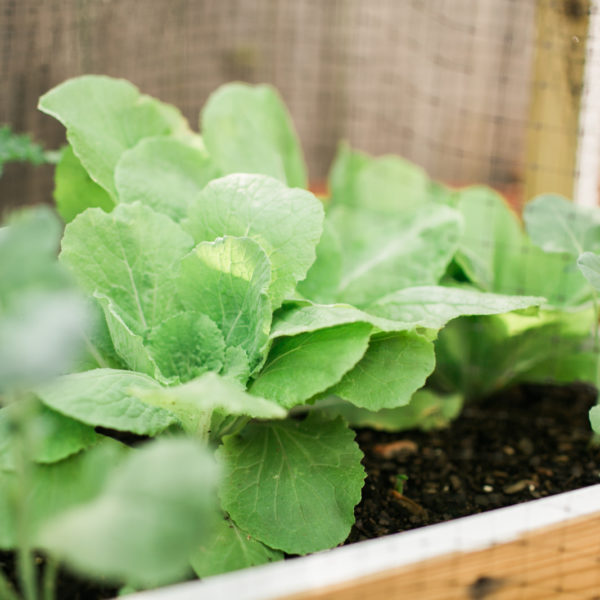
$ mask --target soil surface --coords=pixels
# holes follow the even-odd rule
[[[357,440],[365,454],[364,463],[367,473],[362,502],[355,508],[356,522],[346,543],[377,537],[583,487],[600,482],[600,446],[592,444],[592,435],[588,419],[588,410],[595,402],[595,390],[584,385],[556,386],[522,385],[482,402],[468,406],[450,428],[431,432],[412,431],[388,433],[366,429],[357,431]],[[109,598],[116,594],[115,588],[91,586],[63,572],[57,597],[63,600],[97,600]],[[0,569],[11,572],[13,566],[12,555],[0,552]],[[403,483],[401,493],[396,489],[399,480]]]
[[[600,446],[593,445],[587,410],[595,403],[595,390],[585,385],[556,386],[522,385],[487,400],[467,406],[461,416],[447,429],[430,432],[410,431],[398,433],[384,433],[366,429],[357,431],[357,440],[365,455],[364,463],[368,474],[363,491],[363,500],[355,509],[356,521],[347,543],[368,539],[465,516],[595,484],[600,482]],[[399,477],[404,480],[401,495],[396,488]]]

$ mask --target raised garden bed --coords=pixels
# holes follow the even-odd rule
[[[39,210],[15,218],[0,236],[0,249],[7,257],[0,347],[12,349],[1,361],[0,382],[4,406],[0,412],[0,548],[17,552],[16,575],[24,599],[40,597],[39,569],[46,598],[52,597],[59,565],[130,592],[188,579],[192,571],[209,583],[211,576],[428,524],[598,481],[591,427],[600,430],[594,387],[598,369],[598,291],[600,284],[600,211],[576,207],[554,194],[538,197],[524,208],[525,227],[499,194],[483,186],[455,190],[432,180],[419,168],[393,155],[375,159],[342,145],[333,167],[326,206],[305,189],[307,178],[299,145],[284,106],[272,88],[233,84],[215,92],[202,112],[202,137],[192,131],[176,109],[143,95],[127,82],[91,75],[66,82],[43,96],[39,107],[65,124],[70,144],[57,163],[55,198],[65,226],[57,263],[55,253],[62,227],[49,211]],[[473,594],[489,593],[502,577],[483,573],[468,584]],[[8,580],[0,578],[6,598],[17,598]],[[511,526],[511,540],[525,531]],[[541,387],[576,382],[580,387]],[[29,355],[33,339],[40,351]]]

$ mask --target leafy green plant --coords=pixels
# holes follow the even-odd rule
[[[33,141],[29,135],[25,134],[15,134],[7,124],[0,127],[0,177],[2,176],[4,164],[11,162],[26,162],[35,165],[40,165],[46,163],[53,163],[57,162],[58,156],[55,151],[46,151],[38,144]]]
[[[458,386],[443,390],[424,384],[441,373],[435,356],[443,354],[442,335],[462,318],[488,318],[533,324],[547,294],[492,284],[501,259],[469,247],[473,213],[465,208],[470,192],[456,193],[429,180],[423,171],[396,157],[374,159],[342,146],[331,173],[331,198],[326,207],[305,189],[307,174],[290,117],[275,91],[267,86],[227,85],[210,97],[200,116],[201,134],[193,132],[177,109],[143,95],[130,83],[96,75],[69,80],[41,97],[40,109],[65,124],[69,145],[57,167],[55,198],[65,223],[59,262],[85,293],[95,326],[78,337],[85,348],[71,369],[62,369],[59,377],[30,386],[39,413],[52,415],[54,425],[40,435],[40,472],[79,469],[85,474],[97,451],[124,453],[122,460],[108,458],[106,474],[68,508],[42,507],[33,541],[47,552],[86,572],[136,586],[156,585],[182,576],[189,561],[199,577],[332,547],[344,541],[351,529],[365,474],[349,421],[393,428],[438,426],[458,414],[465,392]],[[214,454],[220,467],[219,506],[212,533],[203,533],[202,524],[183,530],[192,507],[211,504],[196,471],[190,477],[189,503],[173,490],[186,490],[179,476],[203,462],[197,444]],[[118,447],[101,432],[109,431],[161,438],[144,452]],[[154,549],[162,535],[181,546],[165,546],[170,560],[149,551],[127,564],[123,555],[136,541]],[[163,450],[182,466],[174,471],[144,476],[151,464],[162,465]],[[131,531],[131,543],[119,554],[115,548],[114,531]],[[87,546],[76,531],[84,531],[99,542],[95,552]],[[160,515],[169,517],[157,528],[142,528]],[[54,448],[56,428],[68,432]],[[16,540],[9,536],[0,547],[15,548]],[[145,508],[136,519],[133,498]],[[174,432],[188,438],[169,445]],[[0,509],[0,524],[12,518]],[[44,477],[64,483],[60,474]],[[12,442],[5,451],[10,461]]]

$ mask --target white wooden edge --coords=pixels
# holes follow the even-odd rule
[[[270,564],[129,596],[133,600],[271,600],[352,580],[453,553],[479,550],[516,539],[525,534],[548,526],[557,525],[575,518],[600,512],[600,483],[592,486],[443,523],[354,544],[300,558]]]
[[[579,140],[576,161],[576,173],[574,195],[574,202],[582,206],[591,207],[598,206],[598,186],[600,175],[600,0],[591,0],[584,73],[583,91],[581,96],[579,118]]]

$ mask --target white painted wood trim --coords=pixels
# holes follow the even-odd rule
[[[590,0],[590,13],[583,87],[579,118],[579,141],[576,160],[576,173],[574,195],[574,202],[579,205],[589,207],[598,206],[598,188],[600,176],[600,0]]]
[[[331,550],[292,560],[262,566],[130,596],[131,600],[271,600],[294,594],[337,584],[457,552],[472,552],[516,539],[525,534],[545,527],[558,525],[579,517],[600,513],[600,483],[586,488],[483,513],[443,523]]]

